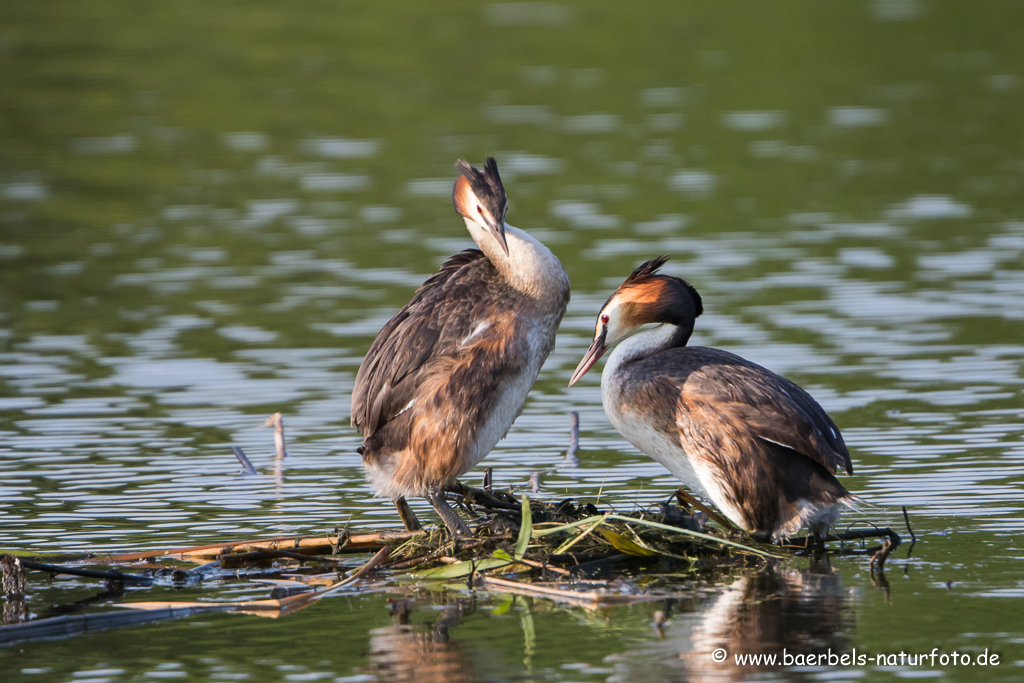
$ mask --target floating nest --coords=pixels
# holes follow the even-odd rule
[[[517,500],[512,491],[488,491],[458,485],[449,493],[466,514],[477,521],[473,538],[454,538],[441,528],[412,537],[391,551],[388,566],[396,571],[409,572],[418,580],[471,576],[481,572],[513,573],[517,575],[564,576],[589,578],[652,566],[661,571],[689,571],[706,566],[748,564],[776,555],[777,551],[745,544],[733,538],[739,535],[725,529],[709,529],[707,512],[662,503],[657,511],[641,510],[622,515],[571,498],[556,502],[529,500],[525,495]]]
[[[681,578],[763,564],[820,548],[825,541],[860,542],[859,552],[871,554],[872,579],[881,575],[885,559],[901,540],[894,531],[873,527],[823,539],[796,538],[784,545],[758,544],[732,528],[713,511],[681,494],[680,503],[622,514],[570,498],[554,503],[518,497],[511,491],[494,491],[455,485],[448,495],[477,525],[473,538],[455,538],[442,528],[410,531],[372,531],[336,530],[331,536],[260,539],[221,544],[101,556],[33,558],[10,555],[0,556],[6,597],[0,642],[31,640],[211,611],[226,611],[278,615],[306,607],[332,592],[406,591],[438,587],[531,595],[591,608],[674,596]],[[23,597],[33,589],[25,570],[104,581],[101,605],[127,610],[32,619]],[[261,601],[127,601],[145,587],[201,588],[206,585],[239,580],[269,585],[271,596]],[[863,539],[882,537],[882,547],[867,548]],[[358,555],[374,554],[363,562]]]

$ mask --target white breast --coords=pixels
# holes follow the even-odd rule
[[[680,437],[681,426],[676,422],[676,405],[629,405],[622,400],[625,381],[640,382],[654,379],[631,376],[619,371],[625,361],[647,353],[665,331],[656,328],[627,338],[610,354],[602,375],[602,398],[606,414],[619,432],[634,446],[664,466],[694,493],[713,503],[730,519],[744,528],[749,528],[743,513],[733,505],[723,489],[722,483],[702,460],[691,456],[682,445]],[[672,424],[676,428],[668,433],[654,428],[655,424]],[[661,410],[668,414],[657,414]]]
[[[624,373],[618,372],[623,362],[635,356],[646,344],[643,338],[646,333],[641,333],[624,341],[613,350],[607,361],[601,377],[602,398],[606,414],[613,425],[630,443],[664,466],[694,492],[706,496],[706,492],[691,459],[681,445],[677,433],[668,434],[655,428],[655,422],[665,424],[665,419],[656,420],[657,416],[654,411],[674,412],[675,407],[671,405],[659,406],[626,406],[622,400]],[[674,424],[674,415],[669,418],[669,424]]]
[[[522,411],[527,396],[535,381],[544,362],[554,345],[556,330],[562,313],[545,315],[538,318],[535,325],[526,332],[528,341],[528,363],[517,369],[517,373],[508,377],[498,390],[499,394],[495,407],[488,418],[477,432],[477,439],[471,458],[471,467],[479,463],[508,432],[514,421]]]
[[[556,332],[569,300],[569,279],[560,262],[548,248],[525,232],[506,224],[504,230],[509,252],[507,256],[501,253],[490,239],[479,235],[479,226],[467,218],[466,225],[474,239],[507,283],[517,291],[530,297],[535,304],[529,309],[515,312],[517,316],[529,317],[529,322],[519,328],[526,344],[524,363],[513,370],[500,387],[495,407],[480,429],[471,460],[474,466],[505,436],[516,418],[521,413],[527,396],[534,383],[545,360],[554,346]],[[467,343],[480,336],[488,333],[488,328],[478,327],[462,343]]]
[[[639,415],[623,409],[610,398],[609,394],[615,394],[614,389],[609,391],[603,382],[602,389],[605,411],[613,426],[634,446],[664,466],[676,477],[697,494],[707,497],[707,492],[692,461],[677,439],[654,428],[651,422],[643,415]]]

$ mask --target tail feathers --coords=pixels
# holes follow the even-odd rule
[[[870,502],[855,494],[847,493],[848,494],[841,498],[838,502],[846,506],[848,509],[858,511],[865,507],[878,509],[880,506]]]
[[[771,534],[772,540],[777,542],[798,534],[801,529],[805,527],[813,534],[826,535],[829,529],[834,529],[843,509],[856,509],[859,498],[852,494],[847,494],[830,503],[814,503],[803,500],[798,501],[787,509],[780,511],[779,523]]]

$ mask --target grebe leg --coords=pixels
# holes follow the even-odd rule
[[[399,497],[393,501],[398,511],[400,517],[407,531],[420,531],[422,527],[415,514],[404,497]]]
[[[445,497],[445,492],[443,487],[438,487],[429,492],[426,497],[447,527],[454,536],[472,536],[473,534],[468,526],[455,511],[448,504]]]

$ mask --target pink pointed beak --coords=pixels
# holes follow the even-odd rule
[[[504,222],[503,220],[496,224],[488,224],[488,228],[499,244],[499,245],[506,256],[509,256],[509,249],[507,243],[504,227]]]
[[[605,343],[607,328],[605,327],[589,348],[577,367],[568,384],[569,387],[573,386],[600,358],[608,348]]]

